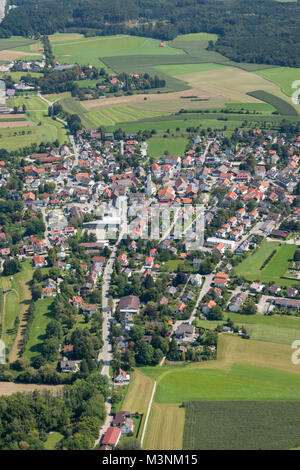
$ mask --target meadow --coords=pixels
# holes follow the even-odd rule
[[[101,58],[110,57],[136,55],[177,55],[184,54],[184,51],[177,50],[168,46],[164,47],[160,47],[160,41],[155,39],[122,35],[115,36],[86,38],[83,37],[71,40],[67,40],[62,37],[60,41],[56,36],[56,40],[50,39],[55,57],[59,62],[68,64],[75,63],[82,65],[88,64],[97,66],[101,66]]]
[[[192,368],[187,367],[181,370],[179,375],[178,370],[165,374],[158,383],[155,401],[159,403],[177,403],[197,400],[300,400],[300,379],[299,375],[289,373],[277,370],[237,363],[232,365],[229,370],[223,370],[215,368],[202,370],[200,366]]]
[[[160,138],[152,137],[148,142],[148,153],[150,157],[160,157],[167,152],[171,155],[176,155],[183,156],[185,153],[186,146],[188,142],[186,138]]]
[[[250,255],[238,265],[234,268],[237,275],[245,277],[248,281],[253,281],[257,280],[263,282],[271,282],[282,287],[299,284],[299,281],[285,277],[285,273],[291,264],[293,256],[298,246],[277,242],[268,242],[264,240],[256,252]],[[276,254],[272,258],[268,264],[261,270],[263,262],[269,257],[274,250],[276,250]]]
[[[188,64],[166,65],[160,65],[155,67],[155,69],[159,70],[164,73],[168,75],[174,76],[193,73],[201,72],[209,70],[213,70],[222,68],[224,66],[223,65],[211,63],[201,63],[197,64]]]
[[[273,450],[288,449],[300,445],[299,430],[300,402],[262,402],[254,401],[242,402],[238,401],[226,402],[222,401],[218,402],[206,401],[205,403],[192,401],[187,404],[185,408],[186,415],[183,439],[183,449],[188,450]]]
[[[176,404],[165,404],[163,405],[155,403],[152,406],[147,427],[147,430],[144,442],[143,448],[147,450],[177,450],[182,448],[183,433],[185,418],[185,409]],[[163,432],[154,432],[160,430]]]
[[[68,141],[67,132],[63,125],[59,122],[48,117],[48,105],[37,96],[32,96],[28,97],[24,96],[24,97],[11,98],[7,103],[10,107],[26,105],[26,117],[35,125],[31,127],[18,127],[6,129],[0,129],[0,145],[8,150],[15,150],[34,143],[47,142],[51,142],[58,140],[60,144]]]
[[[144,367],[139,370],[158,382],[146,434],[145,441],[146,448],[161,449],[163,444],[172,446],[176,442],[177,449],[190,448],[182,444],[179,446],[179,436],[183,434],[182,414],[178,415],[176,427],[171,425],[172,413],[182,413],[180,404],[192,401],[202,402],[204,408],[208,402],[213,402],[216,409],[219,402],[226,402],[230,410],[231,402],[242,401],[247,407],[247,402],[256,400],[262,403],[266,401],[275,402],[300,401],[300,368],[291,363],[291,350],[290,345],[277,344],[251,340],[243,340],[236,336],[224,334],[219,336],[218,345],[217,360],[198,363],[171,365],[165,365],[161,367]],[[254,418],[250,425],[247,421],[246,429],[250,429],[256,422]],[[296,446],[292,441],[282,445],[283,447]],[[196,439],[199,439],[199,427],[195,432]],[[160,427],[156,426],[155,422],[167,424]],[[185,422],[188,423],[187,416]]]
[[[224,318],[229,318],[240,328],[245,327],[252,340],[269,342],[274,343],[290,345],[294,340],[299,339],[300,329],[300,318],[295,316],[277,315],[278,314],[270,316],[261,314],[249,315],[244,315],[236,313],[226,312]],[[217,325],[225,322],[226,321],[210,321],[197,319],[197,325],[209,329],[215,329]]]
[[[108,71],[157,74],[161,78],[166,80],[166,87],[160,90],[150,91],[145,94],[135,94],[131,96],[110,97],[103,100],[92,100],[82,103],[80,116],[85,128],[104,126],[112,130],[112,126],[123,127],[133,122],[145,121],[167,115],[171,117],[183,107],[188,110],[202,109],[220,109],[225,106],[228,110],[232,102],[233,111],[239,103],[250,112],[255,111],[261,113],[260,118],[269,117],[275,108],[285,115],[298,116],[296,109],[290,105],[289,99],[278,84],[262,74],[276,69],[264,65],[235,63],[215,52],[207,50],[209,40],[215,41],[218,36],[201,33],[178,36],[174,41],[167,42],[166,47],[159,47],[160,41],[148,38],[122,35],[117,36],[85,38],[81,35],[68,33],[49,36],[57,60],[61,63],[93,64],[99,67],[105,65]],[[235,115],[228,123],[229,131],[241,125],[244,120]],[[32,44],[20,46],[24,52],[37,51],[41,44],[38,41]],[[63,103],[65,108],[79,109],[77,104],[71,104],[71,98]],[[216,125],[218,130],[223,128],[218,122],[210,122],[212,127]],[[94,81],[82,82],[80,86],[94,85]],[[264,96],[255,96],[258,90],[264,90]],[[184,95],[190,95],[191,99],[183,99]],[[208,120],[214,121],[212,116],[206,116]],[[262,69],[262,73],[252,73]]]
[[[266,90],[256,90],[258,91],[248,92],[248,95],[265,102],[273,106],[280,115],[285,116],[299,116],[297,105],[292,104],[291,100],[287,101],[281,97],[265,91]]]
[[[300,80],[300,68],[282,67],[273,67],[275,68],[258,71],[256,73],[265,78],[277,84],[282,90],[286,95],[291,96],[295,90],[292,87],[292,83],[297,80]]]
[[[26,345],[26,349],[23,356],[31,360],[37,355],[41,354],[41,350],[45,337],[46,329],[47,325],[52,318],[50,307],[53,301],[53,298],[46,298],[44,299],[40,299],[35,302],[35,309],[34,318],[32,324],[30,328],[30,335],[29,340]]]
[[[132,377],[125,399],[123,403],[123,410],[129,411],[133,413],[137,412],[145,414],[150,400],[153,387],[153,380],[148,376],[144,374],[139,370],[135,370]]]
[[[31,280],[33,272],[29,261],[22,263],[22,271],[12,276],[12,281],[10,280],[10,276],[0,278],[1,299],[0,308],[0,316],[2,331],[1,338],[5,343],[6,347],[9,351],[11,356],[13,351],[18,346],[14,344],[17,333],[17,329],[15,327],[15,322],[17,318],[21,319],[27,309],[28,303],[31,298],[31,295],[29,287],[29,281]],[[10,292],[3,294],[1,290],[12,289]],[[14,359],[16,358],[16,354],[14,352]]]

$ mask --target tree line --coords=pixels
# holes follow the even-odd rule
[[[209,48],[217,51],[238,62],[263,63],[296,67],[300,67],[300,2],[285,3],[268,0],[221,0],[216,3],[209,0],[188,0],[175,2],[171,0],[126,0],[126,2],[99,0],[66,0],[62,2],[55,0],[16,0],[14,3],[19,7],[10,10],[1,24],[0,37],[8,37],[12,35],[19,35],[38,38],[42,35],[52,34],[56,32],[76,31],[83,33],[87,36],[100,35],[127,34],[150,37],[167,40],[172,40],[179,34],[202,32],[219,34],[219,38],[215,44],[210,43]]]

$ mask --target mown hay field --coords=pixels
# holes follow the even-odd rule
[[[145,414],[146,413],[151,396],[154,383],[152,379],[138,370],[135,370],[132,376],[130,384],[128,390],[127,394],[123,403],[122,409],[133,413],[137,412]]]
[[[182,449],[183,434],[185,418],[185,409],[177,404],[165,404],[163,405],[155,403],[152,406],[144,442],[143,448],[147,450],[175,450]]]

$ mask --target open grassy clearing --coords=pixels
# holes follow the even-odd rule
[[[275,67],[275,68],[258,71],[256,73],[265,78],[277,84],[282,90],[286,95],[291,96],[295,90],[295,88],[292,88],[292,83],[296,80],[300,80],[300,68],[282,67]]]
[[[183,449],[196,450],[274,450],[286,449],[299,446],[300,441],[299,432],[300,402],[259,402],[255,401],[243,402],[236,401],[228,402],[208,402],[189,402],[186,408],[186,416],[183,441]]]
[[[185,412],[185,408],[180,408],[178,404],[160,404],[154,403],[152,406],[147,427],[143,448],[147,450],[175,450],[182,449],[183,432],[184,426]]]
[[[55,450],[55,447],[58,442],[64,437],[61,433],[57,432],[52,432],[48,434],[47,440],[44,444],[45,450]]]
[[[218,36],[217,34],[205,33],[189,33],[191,34],[186,34],[180,35],[175,38],[176,42],[178,39],[179,41],[184,40],[190,41],[191,40],[202,40],[207,41],[211,40],[215,42],[218,38]]]
[[[10,288],[12,291],[2,295],[2,300],[0,305],[1,309],[0,313],[2,329],[2,334],[1,338],[5,343],[7,349],[11,352],[17,332],[14,325],[17,317],[21,319],[28,306],[28,303],[31,298],[30,290],[28,284],[32,277],[33,272],[29,261],[22,263],[22,271],[12,276],[12,282],[10,276],[0,278],[0,286],[1,290]]]
[[[293,279],[288,279],[288,275],[285,274],[291,264],[293,256],[298,246],[277,242],[268,242],[264,240],[258,249],[254,254],[249,256],[234,268],[237,275],[243,276],[250,281],[272,282],[280,286],[289,286],[299,284],[300,281]],[[271,254],[275,249],[277,251],[268,264],[261,271],[260,269],[263,263]]]
[[[30,337],[28,342],[26,346],[26,350],[24,356],[31,360],[37,355],[41,354],[41,348],[45,337],[46,329],[47,325],[52,318],[51,312],[49,308],[52,302],[53,302],[53,298],[48,298],[44,299],[39,299],[35,304],[35,312],[33,321],[30,330]]]

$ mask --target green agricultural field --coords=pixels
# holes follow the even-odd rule
[[[218,402],[193,402],[188,402],[185,408],[185,422],[183,440],[183,450],[277,450],[298,447],[300,443],[299,430],[300,402],[259,402],[255,401],[243,402],[238,401],[226,402],[222,401]]]
[[[300,68],[282,67],[278,67],[270,69],[264,70],[256,72],[256,73],[265,78],[277,84],[282,90],[286,95],[291,96],[296,89],[292,87],[292,83],[297,80],[300,80]]]
[[[300,379],[299,375],[284,372],[277,370],[251,366],[243,364],[233,364],[230,370],[225,370],[193,368],[186,368],[180,369],[180,374],[178,369],[166,374],[160,379],[155,396],[155,401],[159,403],[177,403],[195,400],[279,400],[285,401],[292,400],[300,400]]]
[[[245,327],[252,340],[269,342],[274,343],[290,345],[294,340],[299,339],[300,329],[300,318],[295,316],[277,315],[271,315],[273,316],[259,314],[253,315],[245,315],[227,312],[224,316],[225,319],[229,318],[239,327]],[[210,321],[197,319],[196,321],[197,325],[207,329],[215,329],[217,325],[225,323],[225,321]]]
[[[18,149],[33,143],[50,142],[57,140],[62,144],[67,141],[68,141],[67,132],[63,125],[60,122],[48,117],[48,107],[46,103],[36,96],[30,97],[19,97],[10,99],[8,103],[9,107],[25,105],[26,107],[26,116],[37,126],[21,128],[21,127],[16,128],[0,129],[0,144],[9,150]]]
[[[248,95],[265,102],[273,106],[281,116],[298,116],[299,114],[296,109],[294,105],[291,103],[289,103],[278,96],[276,96],[263,90],[259,90],[247,93]]]
[[[234,268],[237,275],[245,277],[247,280],[252,281],[258,280],[262,282],[272,282],[275,284],[282,286],[289,286],[300,283],[299,281],[292,279],[285,278],[285,274],[291,263],[292,259],[296,249],[297,249],[296,245],[291,245],[278,242],[268,242],[264,240],[256,252],[250,255],[238,265]],[[268,264],[261,271],[260,269],[263,263],[271,254],[276,249],[276,253],[272,258]]]
[[[257,103],[227,103],[225,106],[226,109],[231,110],[237,111],[238,110],[245,110],[251,112],[255,111],[266,114],[272,113],[275,109],[274,107],[267,103],[259,102]]]
[[[183,432],[185,417],[185,409],[179,406],[179,404],[165,404],[163,405],[155,403],[152,406],[148,424],[143,448],[147,450],[178,450],[182,449]]]
[[[225,134],[229,134],[236,128],[241,126],[243,121],[239,120],[234,121],[229,120],[225,122],[214,119],[207,119],[205,114],[199,119],[190,119],[166,120],[162,118],[161,120],[154,121],[143,121],[132,123],[122,123],[122,125],[109,126],[107,129],[109,131],[113,131],[121,127],[125,132],[137,132],[140,130],[156,130],[157,132],[161,131],[167,131],[169,128],[176,135],[175,131],[178,127],[183,134],[187,129],[192,127],[197,128],[199,125],[199,128],[205,129],[209,128],[219,130],[224,130],[225,125],[227,129]]]
[[[152,137],[148,142],[148,153],[150,157],[160,157],[167,151],[171,155],[176,155],[183,156],[185,153],[186,146],[188,142],[186,138],[160,138]]]
[[[33,321],[30,330],[30,336],[29,340],[26,345],[26,351],[24,352],[24,356],[31,360],[36,356],[40,354],[44,339],[47,325],[52,318],[50,307],[53,301],[53,298],[46,298],[44,299],[40,299],[35,302],[35,312]]]
[[[32,39],[27,39],[21,36],[13,36],[9,38],[1,38],[0,41],[0,50],[6,50],[15,48],[20,47],[21,49],[19,50],[23,50],[22,47],[24,46],[28,46],[31,44],[35,43],[36,41]]]
[[[164,47],[159,47],[160,41],[154,39],[132,36],[121,35],[117,36],[108,36],[88,38],[83,38],[72,40],[64,40],[62,37],[62,42],[56,41],[52,41],[52,46],[55,57],[61,63],[77,63],[81,65],[89,64],[97,66],[101,65],[101,58],[105,57],[109,57],[129,55],[179,55],[184,53],[168,46]]]
[[[114,124],[125,122],[136,121],[142,119],[150,118],[161,115],[161,113],[146,109],[145,108],[126,105],[117,106],[96,108],[92,110],[85,113],[84,118],[93,124],[94,127],[116,125]]]
[[[168,75],[174,76],[179,75],[188,74],[196,72],[201,72],[203,71],[222,68],[223,66],[219,64],[209,63],[200,63],[198,64],[189,64],[167,65],[161,65],[154,67],[157,69]]]
[[[177,42],[177,40],[181,41],[186,40],[188,41],[193,40],[207,41],[211,40],[215,42],[218,38],[218,35],[216,34],[204,33],[192,33],[190,34],[186,34],[177,36],[175,39]]]

